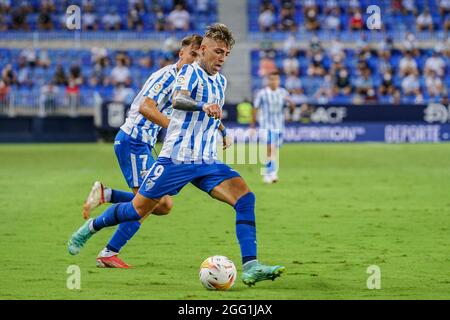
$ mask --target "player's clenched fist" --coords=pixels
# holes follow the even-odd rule
[[[203,106],[203,110],[207,115],[216,119],[221,119],[222,115],[222,111],[219,105],[214,103],[215,104],[206,104]]]

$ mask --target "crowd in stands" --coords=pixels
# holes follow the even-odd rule
[[[178,42],[175,38],[168,38],[161,49],[151,50],[108,50],[104,48],[95,47],[90,50],[52,49],[0,49],[0,100],[5,99],[8,93],[19,95],[23,93],[29,93],[30,99],[35,99],[36,95],[47,96],[54,96],[63,94],[73,100],[73,103],[95,91],[99,93],[105,100],[131,103],[135,95],[151,73],[162,67],[175,62],[177,58]]]
[[[66,30],[66,10],[71,5],[78,5],[81,10],[81,28],[85,31],[117,31],[122,30],[145,31],[192,31],[203,30],[206,24],[217,21],[217,8],[216,0],[72,0],[0,0],[0,31],[43,31]]]
[[[308,103],[350,103],[359,104],[382,103],[392,104],[411,103],[417,104],[441,100],[449,96],[450,80],[450,39],[445,43],[439,43],[432,49],[420,49],[417,45],[414,34],[410,33],[402,44],[396,47],[389,38],[378,45],[372,45],[360,40],[355,49],[345,49],[342,43],[338,40],[334,40],[325,47],[318,38],[314,37],[310,41],[308,49],[300,51],[293,35],[289,36],[282,49],[275,49],[266,43],[264,47],[259,50],[252,50],[252,67],[253,89],[257,89],[264,85],[264,77],[275,70],[280,70],[282,74],[282,83],[291,94],[297,104]]]
[[[250,31],[271,32],[277,31],[286,32],[306,31],[315,32],[322,30],[335,31],[349,30],[354,31],[368,30],[365,21],[370,14],[365,13],[366,8],[372,5],[378,5],[381,10],[381,30],[401,29],[409,31],[414,24],[416,31],[450,30],[450,0],[383,0],[379,1],[363,0],[348,0],[344,1],[332,0],[249,0],[249,15]]]

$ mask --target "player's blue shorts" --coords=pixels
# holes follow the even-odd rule
[[[128,135],[124,131],[120,130],[115,137],[114,147],[117,159],[120,167],[127,183],[130,188],[139,187],[141,186],[148,171],[155,161],[152,155],[152,149],[150,145],[141,141],[136,140]]]
[[[241,177],[238,173],[227,165],[219,161],[212,163],[174,163],[171,159],[160,157],[151,168],[139,191],[140,194],[148,198],[155,199],[159,199],[166,195],[176,195],[186,184],[191,183],[205,192],[210,193],[214,187],[226,180],[236,177]]]

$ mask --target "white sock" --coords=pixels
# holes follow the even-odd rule
[[[110,250],[105,247],[100,253],[99,256],[102,257],[111,257],[116,255],[119,253]]]
[[[105,187],[103,193],[105,202],[109,203],[111,201],[112,193],[112,189],[107,187]]]

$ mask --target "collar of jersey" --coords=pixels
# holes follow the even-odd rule
[[[218,71],[217,73],[213,75],[209,75],[198,63],[197,61],[193,63],[194,68],[197,68],[201,70],[210,80],[215,81],[218,75]]]

